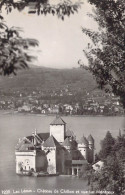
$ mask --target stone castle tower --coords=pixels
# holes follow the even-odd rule
[[[88,157],[88,161],[89,163],[93,163],[94,161],[94,140],[91,134],[88,136],[88,144],[89,148]]]
[[[80,140],[78,144],[78,149],[86,160],[88,161],[88,148],[89,150],[88,145],[88,140],[83,136]]]
[[[80,140],[78,144],[78,149],[81,153],[84,158],[90,163],[93,163],[94,161],[94,140],[92,136],[90,134],[86,140],[86,137],[83,136]]]
[[[56,174],[58,172],[64,172],[64,166],[62,166],[63,164],[63,157],[62,159],[63,151],[61,146],[53,136],[52,134],[47,140],[43,143],[42,148],[45,152],[46,154],[48,165],[47,171],[51,174]]]
[[[56,117],[52,123],[50,125],[50,136],[52,135],[59,143],[64,145],[65,142],[72,143],[67,140],[66,131],[67,133],[66,128],[66,124],[60,116],[56,116]],[[82,137],[78,143],[77,149],[79,150],[82,155],[89,163],[93,163],[94,161],[94,140],[92,136],[93,135],[89,135],[87,139],[85,136]],[[66,144],[67,146],[68,151],[70,147],[70,146]]]
[[[55,119],[50,125],[50,136],[53,135],[56,140],[60,143],[63,143],[65,139],[66,133],[66,124],[63,120],[63,119],[58,116],[57,115]]]

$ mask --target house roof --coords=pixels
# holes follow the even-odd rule
[[[34,134],[34,132],[31,136],[27,136],[27,137],[31,142],[32,138],[35,138],[38,143],[42,143],[42,141],[46,141],[50,134],[48,133],[40,133]]]
[[[32,148],[33,150],[34,146],[31,142],[30,140],[25,137],[20,141],[19,141],[16,147],[14,148],[17,150],[22,151],[26,151],[30,149],[28,148]]]
[[[51,135],[43,144],[44,147],[61,147],[61,146],[57,140]]]
[[[88,141],[84,136],[80,139],[79,143],[81,144],[88,145]]]
[[[46,140],[49,138],[50,134],[49,132],[47,133],[39,133],[37,134],[41,139],[45,141]]]
[[[92,136],[91,137],[91,133],[88,137],[88,141],[94,143],[94,140]]]
[[[62,125],[66,124],[65,121],[59,116],[55,116],[57,117],[53,120],[54,121],[49,124],[51,125]]]
[[[23,151],[33,149],[37,146],[40,146],[42,143],[42,141],[46,141],[50,134],[48,133],[42,133],[34,134],[34,133],[30,136],[28,136],[21,139],[18,143],[15,149],[21,151]],[[35,139],[36,140],[36,144],[35,145],[32,143],[32,139]]]
[[[95,163],[92,165],[92,166],[95,171],[100,170],[102,167],[103,169],[104,163],[103,161],[99,161]]]
[[[72,165],[83,165],[88,164],[87,160],[83,159],[85,160],[72,160]]]
[[[26,143],[28,144],[25,143],[21,145],[20,146],[17,150],[22,151],[26,151],[30,150],[30,147],[33,151],[34,147],[33,144],[30,144]]]

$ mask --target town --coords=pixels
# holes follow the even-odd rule
[[[1,95],[0,106],[0,110],[7,110],[16,111],[20,113],[44,114],[57,114],[59,113],[63,115],[103,115],[107,116],[124,115],[124,110],[122,106],[118,97],[114,96],[114,94],[109,94],[103,93],[99,91],[95,91],[90,94],[89,92],[86,92],[86,95],[80,96],[78,96],[82,98],[77,98],[78,94],[76,94],[71,91],[67,88],[64,90],[50,91],[46,92],[46,91],[42,92],[41,90],[35,90],[30,93],[27,92],[23,93],[19,92],[21,91],[15,91],[13,96],[6,98],[6,95]]]

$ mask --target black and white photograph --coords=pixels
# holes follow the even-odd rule
[[[125,195],[125,4],[124,0],[0,0],[0,194],[15,195],[15,194],[34,195],[42,194],[47,195],[53,194],[62,195]]]

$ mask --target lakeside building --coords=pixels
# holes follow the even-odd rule
[[[19,174],[33,172],[46,172],[50,174],[54,174],[75,175],[79,175],[79,173],[82,167],[83,166],[89,163],[93,164],[94,160],[94,140],[92,136],[90,134],[88,138],[87,138],[83,136],[83,137],[78,141],[77,142],[73,132],[67,129],[67,126],[65,122],[60,116],[56,116],[56,117],[52,123],[50,123],[50,132],[48,133],[37,133],[36,129],[35,132],[30,136],[24,137],[20,139],[16,147],[15,153],[16,157],[16,173]]]

